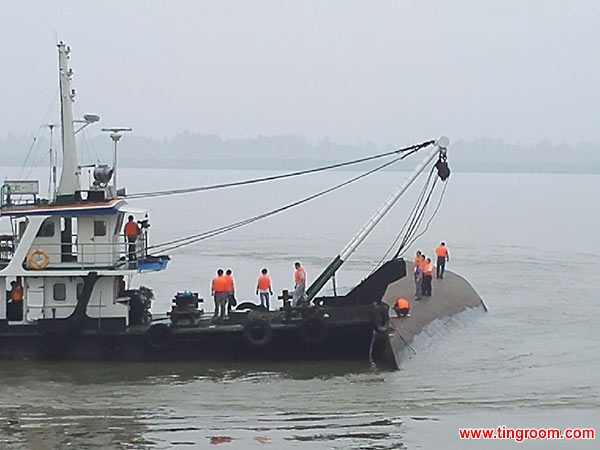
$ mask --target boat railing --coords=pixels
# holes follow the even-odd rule
[[[35,270],[48,269],[52,270],[71,269],[87,269],[94,268],[135,269],[137,265],[137,260],[142,259],[146,253],[144,239],[139,239],[133,243],[127,241],[124,237],[116,242],[99,243],[95,242],[82,242],[76,239],[72,242],[34,244],[30,250],[26,259],[23,264],[26,269]]]
[[[47,204],[49,200],[39,198],[39,182],[36,180],[19,180],[15,181],[5,181],[0,190],[0,208],[19,206],[32,206],[42,204]]]

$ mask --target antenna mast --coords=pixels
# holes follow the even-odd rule
[[[53,146],[53,139],[54,129],[56,126],[56,124],[48,124],[50,131],[50,146],[49,153],[50,163],[50,167],[48,200],[52,201],[56,193],[57,168],[56,167],[56,155]]]
[[[75,91],[71,86],[71,78],[73,74],[72,70],[68,68],[68,63],[70,48],[62,41],[58,44],[59,60],[59,74],[61,113],[62,148],[63,152],[61,178],[56,193],[57,199],[61,197],[72,198],[76,191],[80,189],[79,170],[76,148],[75,135],[72,104],[75,98]]]
[[[116,127],[111,128],[102,128],[101,131],[106,132],[110,132],[110,137],[113,141],[114,145],[113,152],[113,175],[112,177],[113,181],[114,197],[117,198],[117,191],[118,187],[117,180],[117,145],[122,136],[122,132],[131,132],[133,128]]]

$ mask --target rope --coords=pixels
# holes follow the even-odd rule
[[[418,210],[416,214],[414,215],[408,230],[402,241],[400,246],[393,258],[397,258],[403,249],[406,248],[408,242],[412,240],[416,231],[421,224],[429,201],[437,183],[437,178],[436,176],[425,198],[427,187],[431,181],[432,175],[434,171],[435,167],[433,167],[429,175],[425,185],[418,200],[417,206]]]
[[[384,255],[375,267],[371,273],[374,273],[384,262],[401,237],[403,238],[401,243],[393,258],[403,255],[405,250],[411,246],[417,239],[427,232],[432,222],[439,210],[447,188],[447,183],[445,183],[438,202],[425,227],[420,233],[414,234],[422,222],[428,205],[437,183],[438,178],[436,176],[430,188],[426,198],[424,197],[433,175],[436,166],[434,165],[431,170],[418,198],[412,210],[400,231]]]
[[[59,92],[59,88],[57,87],[51,100],[42,119],[42,123],[39,127],[28,150],[27,154],[24,161],[18,174],[18,178],[22,177],[26,169],[27,168],[31,169],[29,173],[26,178],[31,174],[33,168],[35,168],[35,164],[33,161],[31,166],[27,167],[28,162],[36,145],[41,129],[47,126],[46,124],[51,113],[53,106],[55,106],[55,102]],[[39,160],[35,162],[39,162]]]
[[[423,235],[428,231],[429,227],[438,211],[443,199],[447,187],[447,183],[445,183],[441,194],[435,209],[427,223],[424,229],[419,234],[415,235],[413,239],[409,242],[407,244],[404,249],[405,250],[411,246],[417,239]]]
[[[374,160],[401,153],[407,153],[407,156],[436,142],[431,140],[419,144],[379,154],[353,160],[290,173],[263,177],[221,184],[203,186],[181,189],[136,193],[131,194],[126,197],[130,199],[146,198],[190,193],[204,191],[247,185],[288,178],[334,169],[348,166]]]
[[[162,248],[161,252],[166,252],[172,250],[201,241],[249,224],[254,222],[274,215],[312,200],[334,191],[348,185],[406,158],[410,154],[406,154],[395,158],[368,171],[336,185],[312,195],[267,212],[227,225],[195,235],[177,239],[167,242],[149,247],[148,249],[155,249]]]

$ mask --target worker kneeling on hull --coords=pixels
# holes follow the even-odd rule
[[[410,306],[408,300],[407,300],[403,298],[398,298],[395,303],[394,308],[395,311],[398,317],[403,317],[410,316],[409,311],[410,313]]]

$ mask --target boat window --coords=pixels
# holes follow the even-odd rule
[[[107,227],[106,226],[106,221],[100,220],[95,220],[94,223],[94,236],[106,236]]]
[[[83,283],[77,283],[76,288],[76,296],[77,300],[80,300],[81,295],[83,291]]]
[[[120,234],[121,234],[121,230],[123,223],[124,217],[124,213],[118,213],[118,215],[115,228],[114,235],[117,236]]]
[[[66,285],[63,283],[55,283],[53,287],[53,299],[56,301],[62,301],[66,300]]]
[[[53,237],[55,233],[55,224],[53,220],[49,219],[46,219],[42,224],[37,234],[37,237]]]
[[[18,233],[21,238],[24,234],[28,224],[28,220],[27,219],[19,222],[18,223]]]

